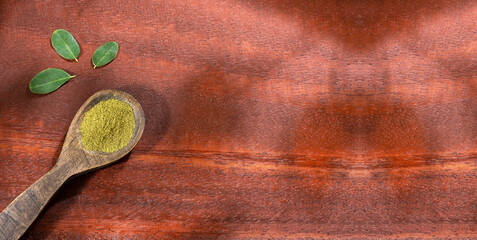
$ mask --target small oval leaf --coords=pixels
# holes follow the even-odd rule
[[[66,59],[73,60],[73,59],[77,62],[78,62],[77,58],[78,58],[80,51],[78,43],[72,35],[72,34],[67,31],[63,29],[57,29],[57,30],[53,32],[51,39],[51,43],[56,52],[62,57]]]
[[[118,47],[119,49],[118,43],[114,42],[108,42],[98,48],[94,53],[92,58],[92,62],[94,66],[94,68],[103,66],[113,61],[116,56],[118,52]]]
[[[33,77],[33,78],[30,82],[29,87],[31,92],[41,94],[46,94],[54,91],[69,80],[75,76],[71,76],[66,72],[60,69],[54,68],[49,68],[42,71]]]

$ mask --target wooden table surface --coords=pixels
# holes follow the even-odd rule
[[[0,9],[0,210],[53,166],[58,156],[69,124],[81,104],[92,94],[103,89],[122,89],[137,98],[145,110],[146,124],[144,135],[130,155],[110,167],[75,178],[66,184],[25,235],[24,239],[168,239],[329,238],[477,238],[477,3],[471,0],[442,1],[392,0],[341,1],[245,0],[159,0],[155,1],[119,0],[16,1],[1,0]],[[29,93],[28,83],[35,74],[48,67],[58,67],[78,76],[57,91],[46,96]],[[56,54],[50,44],[50,35],[57,28],[67,29],[75,36],[82,48],[78,63],[64,60]],[[94,70],[90,62],[95,49],[107,41],[117,41],[120,46],[118,58],[105,67]]]

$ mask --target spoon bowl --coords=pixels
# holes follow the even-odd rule
[[[115,90],[103,90],[96,93],[89,98],[85,102],[80,108],[73,119],[71,123],[59,158],[56,164],[63,164],[63,162],[74,162],[78,168],[78,173],[82,173],[102,167],[117,161],[131,151],[140,139],[144,130],[145,120],[144,112],[138,101],[128,94],[124,92]],[[114,152],[108,153],[104,152],[90,151],[84,148],[81,142],[81,136],[80,125],[86,113],[93,107],[101,101],[109,100],[112,99],[116,99],[124,102],[130,105],[133,110],[135,121],[135,126],[132,137],[126,146]]]
[[[73,177],[108,165],[118,160],[132,150],[141,137],[144,129],[145,121],[144,112],[140,104],[131,96],[124,92],[113,90],[104,90],[96,93],[89,98],[79,109],[71,123],[64,142],[58,161],[51,170],[30,186],[3,210],[0,214],[0,239],[19,239],[33,222],[52,197],[65,182]],[[130,105],[133,110],[135,121],[135,126],[132,137],[126,146],[114,152],[108,153],[104,152],[90,151],[84,148],[81,142],[81,135],[80,126],[86,112],[100,102],[108,99],[116,99],[124,102]]]

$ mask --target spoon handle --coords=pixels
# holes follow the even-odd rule
[[[70,176],[69,171],[65,171],[65,165],[53,167],[51,170],[30,186],[3,210],[0,214],[0,239],[16,240],[19,239],[37,217],[48,202],[57,191],[66,181]]]

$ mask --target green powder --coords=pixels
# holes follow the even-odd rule
[[[86,112],[80,126],[81,136],[81,142],[84,148],[90,151],[108,152],[108,153],[116,151],[126,146],[132,137],[135,126],[135,119],[133,111],[130,105],[122,101],[114,99],[101,101],[90,109],[90,110]]]

